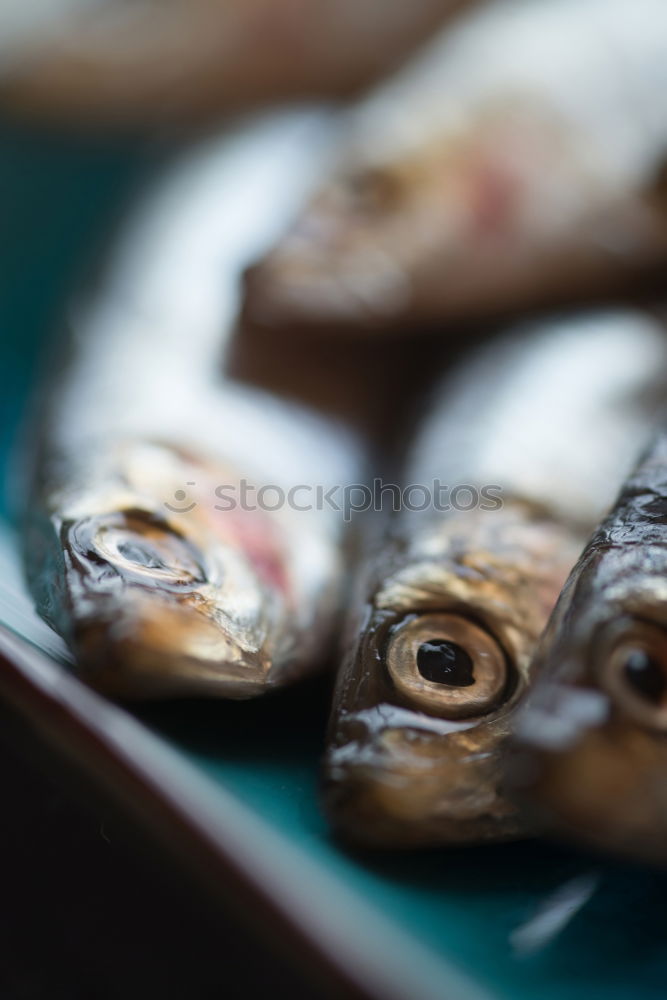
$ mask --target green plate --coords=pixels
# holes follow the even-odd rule
[[[415,854],[349,855],[331,840],[318,808],[318,772],[328,686],[317,682],[259,703],[188,702],[145,706],[134,716],[86,691],[66,674],[65,655],[57,639],[34,617],[20,581],[8,512],[17,463],[7,458],[36,369],[39,344],[51,331],[82,266],[128,193],[162,150],[38,134],[7,123],[0,135],[0,358],[3,374],[1,445],[6,462],[5,521],[0,592],[0,621],[49,655],[28,655],[25,646],[4,642],[0,692],[39,727],[51,738],[75,757],[77,740],[67,741],[68,726],[94,743],[95,779],[126,788],[128,800],[140,785],[155,807],[152,828],[175,840],[178,832],[187,851],[205,850],[212,870],[220,859],[220,887],[226,879],[250,910],[267,905],[274,917],[271,933],[285,933],[285,948],[311,950],[310,959],[365,996],[412,999],[441,997],[558,1000],[566,994],[574,1000],[665,997],[667,977],[667,895],[664,875],[534,841],[489,848]]]

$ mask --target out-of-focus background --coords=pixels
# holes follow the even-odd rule
[[[312,996],[310,985],[293,966],[284,964],[277,949],[269,950],[235,920],[233,909],[223,909],[184,876],[182,870],[118,818],[110,806],[91,798],[87,791],[57,779],[25,749],[18,750],[5,733],[0,748],[0,786],[2,798],[2,821],[0,825],[0,993],[8,1000],[91,1000],[166,998],[264,997],[273,993],[298,998]]]

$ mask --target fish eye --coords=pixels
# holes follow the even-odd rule
[[[361,212],[371,213],[391,208],[400,200],[402,193],[402,184],[397,174],[389,167],[376,166],[353,172],[348,175],[346,187],[348,195],[353,199],[355,208]]]
[[[119,512],[78,523],[75,527],[75,540],[78,549],[94,561],[110,565],[123,577],[133,582],[187,589],[205,582],[207,577],[202,564],[203,560],[195,546],[166,523],[146,512],[133,510]]]
[[[622,622],[611,642],[603,645],[599,659],[599,672],[602,685],[612,697],[617,708],[633,717],[640,724],[652,728],[667,730],[667,631],[648,623],[637,622]]]
[[[485,715],[497,707],[508,687],[509,673],[506,656],[497,641],[481,627],[462,615],[439,613],[429,613],[420,615],[411,615],[394,627],[387,646],[385,660],[387,669],[398,692],[412,704],[422,711],[452,719],[469,718]]]

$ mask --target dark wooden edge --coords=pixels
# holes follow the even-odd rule
[[[0,625],[0,698],[30,732],[31,739],[45,746],[53,763],[70,769],[91,788],[102,789],[114,807],[153,840],[218,902],[233,908],[235,916],[271,950],[313,983],[318,996],[351,1000],[415,1000],[480,998],[482,992],[453,968],[436,989],[417,986],[426,956],[393,928],[381,928],[374,947],[366,947],[361,935],[346,925],[346,898],[331,892],[326,909],[321,904],[322,889],[307,866],[301,874],[280,845],[272,845],[258,818],[259,836],[250,813],[231,796],[225,801],[225,790],[212,796],[210,787],[179,755],[147,730],[126,711],[89,690],[61,666]]]
[[[223,843],[217,833],[205,828],[173,801],[165,801],[159,789],[149,780],[138,758],[134,769],[131,761],[116,754],[105,737],[106,721],[94,711],[97,698],[76,681],[63,675],[49,691],[49,673],[65,673],[27,643],[0,627],[0,696],[31,730],[31,735],[59,757],[61,766],[78,771],[83,780],[79,787],[101,784],[117,809],[154,838],[175,862],[187,868],[208,894],[234,908],[250,933],[259,933],[268,947],[295,966],[317,986],[318,995],[334,998],[349,997],[353,1000],[376,1000],[376,994],[368,992],[318,948],[289,917],[280,904],[250,880],[235,861],[233,845]],[[124,712],[114,706],[105,706],[105,712]],[[46,683],[35,683],[35,668]],[[128,752],[141,754],[140,746],[128,747]]]

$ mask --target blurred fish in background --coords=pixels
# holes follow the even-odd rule
[[[24,114],[94,127],[119,126],[189,125],[256,105],[310,97],[339,97],[353,93],[396,65],[441,23],[475,0],[284,0],[62,0],[27,2],[7,0],[0,7],[0,103]]]
[[[663,170],[667,148],[667,120],[660,95],[667,91],[667,8],[662,0],[496,0],[474,9],[440,34],[394,78],[382,84],[351,111],[337,166],[287,235],[247,276],[246,316],[250,322],[286,332],[373,333],[443,327],[572,302],[606,301],[662,289],[667,259],[667,210]]]
[[[31,469],[22,503],[27,573],[40,613],[73,647],[79,672],[98,689],[128,698],[204,694],[243,698],[259,694],[324,664],[340,602],[345,555],[343,515],[317,501],[317,489],[328,490],[361,476],[363,451],[357,437],[319,415],[230,380],[222,372],[225,347],[235,322],[239,274],[245,262],[273,235],[315,168],[317,148],[326,145],[327,118],[306,111],[281,114],[216,138],[182,156],[135,209],[109,250],[106,266],[70,310],[67,336],[56,341],[47,383],[36,392],[33,434],[25,441],[24,463]],[[293,487],[301,490],[295,503],[285,502]]]

